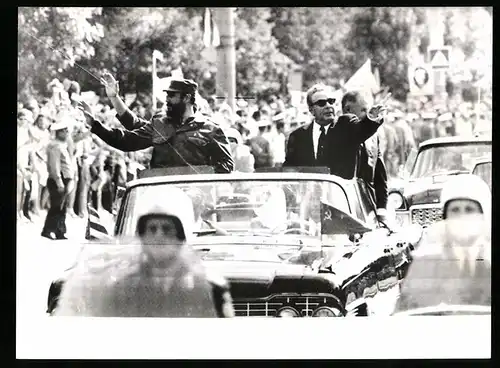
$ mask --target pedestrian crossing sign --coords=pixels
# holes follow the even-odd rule
[[[429,52],[429,60],[431,65],[433,69],[445,69],[449,68],[450,62],[451,47],[447,46],[436,48],[430,48],[428,52]]]

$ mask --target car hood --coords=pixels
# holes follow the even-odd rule
[[[396,190],[403,194],[409,206],[424,204],[436,204],[440,202],[441,191],[444,185],[447,181],[456,175],[448,175],[444,173],[439,175],[420,178],[416,180],[408,181],[404,184],[396,188],[391,188],[391,191]]]
[[[338,288],[339,283],[333,273],[327,276],[319,275],[319,269],[324,260],[332,251],[328,252],[323,251],[321,246],[293,246],[241,245],[221,245],[204,248],[197,247],[207,271],[223,276],[230,284],[232,297],[236,299],[259,298],[279,293],[299,293],[316,292],[331,293]]]
[[[205,261],[204,264],[208,272],[212,271],[222,276],[229,282],[232,296],[235,299],[262,298],[273,294],[288,293],[306,293],[310,292],[319,293],[333,293],[338,287],[334,281],[326,277],[321,277],[317,271],[306,265],[271,262],[220,261]]]

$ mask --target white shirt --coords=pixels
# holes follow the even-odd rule
[[[284,134],[282,133],[278,133],[274,138],[272,142],[272,150],[274,162],[282,164],[285,160],[286,142],[286,138]]]
[[[320,125],[314,121],[313,124],[313,129],[312,136],[314,148],[314,154],[315,158],[317,158],[317,154],[319,143],[319,138],[321,134],[321,125]],[[324,126],[325,128],[325,134],[327,134],[329,129],[331,125],[331,123],[329,124]]]

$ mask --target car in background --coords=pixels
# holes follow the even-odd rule
[[[161,194],[167,186],[180,188],[191,196],[195,212],[200,215],[192,246],[199,254],[208,270],[224,276],[229,281],[236,317],[337,317],[379,314],[390,315],[397,300],[400,282],[405,276],[412,259],[411,252],[420,239],[422,232],[418,226],[398,229],[389,229],[378,223],[364,182],[358,179],[346,180],[330,174],[313,172],[297,172],[286,168],[270,172],[218,174],[204,173],[193,175],[166,175],[160,171],[128,183],[117,214],[113,237],[126,240],[136,234],[137,210],[146,197],[167,200]],[[48,314],[54,311],[60,291],[71,272],[70,267],[62,276],[52,282],[48,297]],[[99,239],[82,247],[92,253],[107,252],[108,243]]]
[[[430,139],[420,144],[418,150],[413,150],[409,156],[404,169],[404,173],[400,180],[389,183],[388,208],[395,210],[397,220],[400,225],[407,224],[417,224],[426,227],[442,219],[440,197],[443,184],[452,176],[472,173],[478,161],[491,154],[492,150],[492,140],[490,136],[481,135],[468,137],[459,136]]]

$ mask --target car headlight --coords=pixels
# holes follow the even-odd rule
[[[342,316],[342,315],[341,311],[335,308],[327,307],[320,307],[313,312],[312,317],[338,317]]]
[[[387,207],[394,210],[399,209],[404,205],[404,199],[401,193],[397,192],[393,192],[388,195]]]
[[[300,317],[300,313],[295,309],[291,307],[283,307],[285,308],[281,308],[277,313],[277,317],[281,317],[285,318],[290,317]]]

